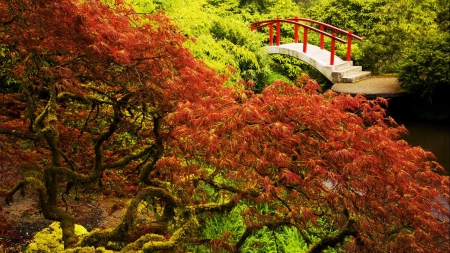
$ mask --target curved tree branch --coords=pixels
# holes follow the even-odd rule
[[[307,253],[318,253],[322,252],[329,247],[334,247],[338,244],[344,242],[344,240],[349,236],[357,237],[357,232],[355,228],[354,227],[355,222],[356,222],[354,218],[350,216],[346,225],[343,229],[336,234],[334,235],[328,235],[323,237],[318,241],[311,246],[306,252]]]
[[[131,232],[132,234],[136,226],[136,221],[137,217],[138,207],[142,200],[148,197],[155,197],[159,198],[165,202],[165,207],[169,206],[174,207],[181,205],[181,200],[180,200],[165,189],[149,186],[141,191],[133,200],[128,207],[126,213],[123,217],[122,222],[118,226],[113,229],[108,229],[95,231],[83,238],[83,240],[79,242],[79,246],[83,246],[94,245],[98,247],[105,246],[107,245],[109,241],[122,242]],[[161,222],[166,222],[163,218]]]
[[[145,165],[142,169],[139,176],[139,180],[144,183],[148,185],[152,185],[152,183],[150,179],[149,178],[150,173],[153,171],[158,160],[162,157],[164,149],[163,142],[162,138],[160,134],[160,122],[161,116],[154,115],[153,120],[153,131],[155,138],[155,148],[153,149],[154,153],[153,155],[152,153],[153,158],[150,162]]]
[[[247,238],[251,236],[255,231],[259,230],[263,227],[265,226],[272,230],[277,228],[278,227],[287,225],[291,225],[291,218],[290,216],[286,216],[280,219],[276,219],[268,221],[261,222],[256,225],[248,226],[247,226],[245,230],[237,242],[236,241],[235,247],[237,252],[241,252],[240,249],[244,244]]]
[[[45,200],[47,196],[46,192],[45,187],[41,181],[37,179],[32,177],[29,177],[24,179],[17,183],[14,187],[9,190],[5,189],[0,189],[0,193],[4,196],[5,196],[5,202],[9,205],[12,203],[13,199],[13,195],[18,191],[28,186],[32,189],[37,191],[39,196],[39,200],[41,201]]]
[[[152,151],[152,153],[156,153],[156,149],[157,149],[156,145],[151,145],[146,147],[145,147],[140,151],[136,153],[130,154],[117,161],[113,163],[109,163],[104,165],[104,168],[115,168],[123,166],[128,164],[132,161],[143,157]]]

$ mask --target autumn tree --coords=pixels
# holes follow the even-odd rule
[[[122,187],[114,190],[135,193],[139,184],[146,185],[140,198],[155,194],[165,201],[166,208],[161,220],[165,222],[172,218],[175,201],[167,191],[166,185],[150,176],[164,151],[163,143],[171,129],[160,122],[177,107],[179,96],[187,95],[181,89],[194,90],[197,85],[219,82],[220,78],[201,64],[197,64],[189,52],[180,45],[185,39],[175,26],[162,14],[138,16],[133,10],[119,1],[107,4],[97,1],[13,1],[1,2],[2,85],[12,85],[10,89],[3,89],[0,135],[2,145],[1,166],[10,170],[19,170],[25,177],[21,180],[2,180],[3,187],[11,187],[8,191],[2,190],[2,195],[10,203],[14,194],[25,187],[38,192],[39,204],[45,218],[59,221],[63,230],[63,238],[66,248],[79,243],[73,232],[74,226],[73,216],[59,207],[60,193],[70,194],[72,189],[96,187],[106,180],[113,181],[118,170],[124,171],[125,177],[118,180]],[[132,227],[134,215],[128,215],[121,227],[96,240],[97,244],[125,236]]]
[[[320,93],[316,82],[304,76],[294,85],[276,81],[259,95],[251,92],[253,82],[244,82],[232,87],[223,85],[225,79],[198,61],[181,45],[185,38],[163,13],[152,15],[138,15],[128,6],[120,2],[51,0],[45,1],[7,0],[1,3],[1,52],[0,169],[9,175],[0,177],[0,194],[8,204],[13,204],[18,191],[35,192],[44,218],[61,222],[65,247],[76,251],[88,246],[101,247],[123,252],[185,251],[203,245],[230,252],[240,252],[254,233],[265,228],[273,230],[286,226],[294,227],[306,243],[308,252],[320,252],[329,247],[355,252],[394,251],[422,251],[445,252],[449,247],[449,178],[434,172],[443,170],[432,154],[398,139],[406,130],[384,114],[385,101],[338,95],[332,92]],[[132,199],[120,224],[112,228],[94,230],[79,239],[75,234],[73,213],[65,209],[64,200],[77,194],[90,194],[92,188],[101,193],[109,191]],[[239,233],[223,232],[212,238],[203,234],[211,218],[228,216],[231,211],[239,212],[244,227]],[[144,221],[145,229],[138,227],[137,213],[142,202],[153,206],[153,214]]]

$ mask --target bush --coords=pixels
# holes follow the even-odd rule
[[[447,68],[450,64],[450,35],[439,35],[437,36],[421,38],[415,43],[410,51],[402,62],[399,68],[399,80],[402,86],[407,92],[425,99],[432,104],[434,98],[447,93],[450,87],[450,73]]]
[[[426,116],[426,118],[436,120],[449,120],[450,114],[447,110],[450,105],[447,95],[450,91],[450,73],[447,68],[450,64],[450,35],[446,34],[429,37],[419,39],[413,46],[411,50],[401,62],[399,69],[399,80],[401,87],[415,98],[418,98],[417,104],[420,104],[417,109],[426,108],[422,113],[422,118]]]

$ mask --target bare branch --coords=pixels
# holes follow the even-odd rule
[[[39,137],[34,133],[27,133],[19,132],[15,130],[7,129],[0,129],[0,134],[8,135],[16,137],[23,139],[33,140],[35,141],[39,139]]]
[[[156,145],[152,145],[145,147],[140,151],[136,153],[130,154],[117,161],[113,163],[107,164],[104,165],[104,168],[115,168],[127,165],[128,164],[132,161],[137,159],[141,158],[146,155],[150,152],[153,151],[152,153],[156,153],[155,149],[157,149]]]

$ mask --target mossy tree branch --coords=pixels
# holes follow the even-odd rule
[[[258,191],[253,189],[242,189],[218,182],[213,179],[209,177],[205,177],[198,179],[207,183],[213,187],[218,190],[225,190],[234,193],[238,194],[241,196],[248,196],[254,198],[261,196],[261,192]]]
[[[138,207],[142,200],[148,197],[156,197],[161,199],[165,204],[165,209],[168,206],[172,208],[180,205],[182,201],[165,189],[151,186],[150,186],[139,192],[139,193],[132,201],[128,207],[126,213],[123,218],[120,224],[113,229],[108,229],[95,231],[84,238],[79,244],[81,246],[95,245],[97,247],[105,246],[111,241],[119,242],[124,240],[131,233],[133,233],[136,226],[136,221],[137,217]],[[161,219],[164,224],[166,221],[164,217]]]
[[[94,159],[94,169],[97,173],[101,173],[103,170],[103,154],[102,149],[103,143],[107,141],[116,131],[120,122],[122,117],[120,105],[116,103],[113,107],[114,113],[113,119],[109,126],[108,130],[99,137],[95,144],[94,149],[95,158]]]
[[[255,232],[259,230],[263,227],[265,226],[272,230],[278,228],[278,227],[287,225],[291,225],[291,217],[287,216],[284,216],[286,217],[266,221],[258,223],[259,224],[247,226],[243,233],[235,245],[235,248],[237,252],[241,252],[241,248],[244,244],[247,238],[249,237]]]
[[[142,200],[148,197],[155,197],[160,199],[165,209],[170,208],[177,208],[181,211],[178,214],[178,220],[188,220],[188,222],[177,230],[170,239],[166,241],[154,234],[146,234],[130,245],[138,245],[144,248],[144,252],[150,252],[153,250],[169,250],[174,248],[181,241],[185,240],[187,234],[191,233],[198,224],[195,217],[200,213],[209,212],[217,212],[221,213],[228,212],[237,205],[238,201],[237,199],[221,204],[206,204],[183,206],[182,201],[165,189],[151,186],[142,190],[132,201],[128,207],[126,213],[118,226],[113,229],[97,230],[83,238],[77,246],[95,245],[97,247],[106,247],[109,242],[124,242],[124,239],[135,232],[138,207]],[[159,222],[167,226],[167,222],[174,217],[164,217],[164,213]]]
[[[35,141],[39,140],[39,136],[34,133],[27,133],[19,132],[14,130],[8,129],[0,129],[0,134],[5,135],[11,136],[26,140],[31,140]]]
[[[63,92],[59,93],[57,98],[59,102],[63,102],[72,100],[82,104],[89,105],[93,103],[113,105],[114,103],[110,101],[105,100],[92,96],[75,94],[67,92]]]
[[[199,225],[197,220],[193,214],[184,225],[174,232],[170,239],[166,241],[152,241],[148,242],[143,245],[143,252],[147,253],[154,252],[160,250],[172,250],[175,248],[188,237],[188,235],[195,232]]]
[[[46,199],[40,201],[42,210],[45,218],[53,220],[59,221],[63,232],[63,239],[65,248],[73,246],[78,241],[78,237],[75,235],[74,228],[75,230],[74,218],[69,214],[58,207],[57,203],[58,187],[56,178],[57,174],[54,170],[45,168],[44,171],[44,182],[47,195]],[[37,120],[36,127],[40,127],[44,137],[51,152],[52,167],[61,167],[61,155],[60,150],[58,147],[59,137],[57,117],[57,91],[54,84],[51,90],[50,88],[50,99],[46,108],[46,113],[41,114],[42,119]]]
[[[192,210],[193,213],[198,214],[202,213],[209,212],[223,213],[231,211],[234,207],[236,207],[239,201],[239,198],[235,198],[225,203],[220,204],[212,203],[195,205],[191,205],[184,207],[188,210]]]
[[[306,252],[307,253],[318,253],[322,252],[329,247],[336,247],[337,244],[344,242],[345,239],[350,236],[356,237],[358,233],[354,227],[354,226],[356,222],[354,218],[350,216],[345,227],[335,235],[327,235],[323,237],[312,245],[310,247]]]
[[[127,165],[128,164],[132,161],[143,157],[149,154],[150,153],[152,154],[157,153],[157,149],[158,149],[157,145],[150,145],[145,147],[139,151],[125,156],[119,160],[112,163],[104,164],[104,168],[110,169],[111,168],[115,168]]]
[[[154,158],[146,164],[142,169],[139,175],[139,180],[144,183],[148,185],[152,185],[152,182],[149,177],[150,173],[155,169],[155,165],[160,158],[162,157],[164,150],[163,142],[162,138],[160,134],[160,124],[161,116],[157,115],[156,115],[154,116],[153,117],[153,133],[155,138],[155,142],[154,147],[151,151],[152,151],[151,156]]]
[[[9,205],[12,203],[13,199],[13,195],[18,191],[28,186],[32,189],[37,191],[38,192],[39,200],[41,201],[45,200],[47,196],[46,192],[45,187],[41,181],[37,179],[32,177],[29,177],[22,180],[19,182],[12,188],[8,190],[6,189],[0,189],[0,193],[4,196],[5,196],[5,202]]]

